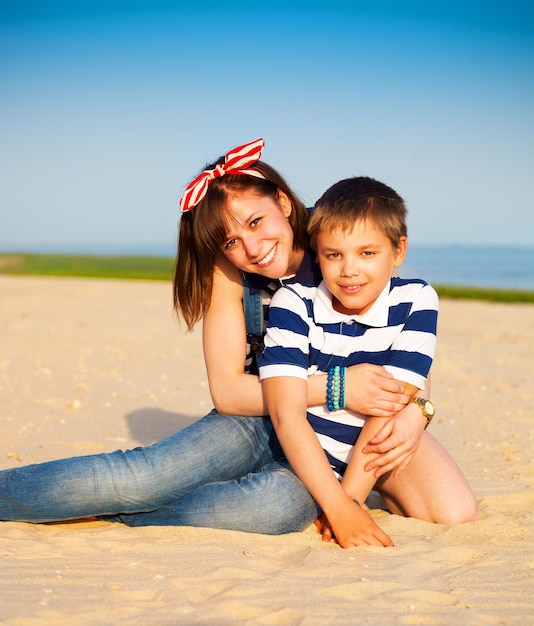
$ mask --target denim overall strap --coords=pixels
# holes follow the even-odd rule
[[[246,274],[242,274],[243,284],[243,306],[245,318],[246,334],[247,343],[249,347],[250,362],[246,369],[249,374],[258,375],[258,358],[263,349],[264,321],[262,300],[260,291],[251,288],[249,279]]]
[[[261,297],[261,292],[257,290],[252,291],[249,279],[247,275],[242,272],[243,286],[243,305],[245,318],[245,322],[247,335],[262,337],[264,330],[264,324],[263,309]]]

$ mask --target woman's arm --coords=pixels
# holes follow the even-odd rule
[[[245,373],[244,366],[246,355],[246,332],[242,301],[243,289],[239,270],[221,255],[214,270],[213,287],[210,305],[203,319],[203,348],[211,395],[215,408],[221,413],[253,416],[267,414],[267,407],[264,401],[262,388],[258,377]]]
[[[362,545],[390,546],[393,542],[376,524],[368,514],[351,500],[335,476],[315,433],[306,418],[307,392],[307,385],[304,379],[292,377],[275,377],[263,379],[263,384],[272,421],[285,454],[293,469],[323,510],[332,528],[338,543],[343,547]]]

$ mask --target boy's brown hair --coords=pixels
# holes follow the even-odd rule
[[[355,223],[359,221],[369,221],[386,234],[395,248],[398,244],[401,237],[407,236],[407,227],[406,222],[407,210],[403,199],[390,187],[370,177],[355,177],[339,181],[329,188],[317,201],[308,224],[308,232],[312,249],[316,250],[317,237],[319,233],[325,230],[334,230],[351,231]]]

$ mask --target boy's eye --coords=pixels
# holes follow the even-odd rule
[[[332,253],[327,253],[326,256],[328,258],[337,259],[335,258],[340,258],[340,253],[336,252],[330,252]]]

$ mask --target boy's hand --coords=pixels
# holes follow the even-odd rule
[[[404,393],[403,385],[381,366],[369,364],[361,364],[348,367],[346,373],[346,406],[351,410],[375,417],[392,417],[406,406],[411,397]]]
[[[325,514],[323,512],[321,515],[314,523],[318,531],[322,536],[322,541],[326,542],[335,541],[334,535],[330,524]]]
[[[394,418],[387,422],[362,450],[363,454],[375,453],[380,455],[365,465],[365,471],[371,471],[376,470],[373,475],[377,478],[393,470],[393,475],[395,479],[410,462],[417,451],[426,423],[426,419],[416,405],[408,405]]]
[[[334,539],[342,548],[370,545],[387,547],[395,545],[391,539],[374,521],[369,514],[354,502],[347,501],[331,516],[334,521],[332,525],[324,514],[314,523],[322,535],[322,540],[328,542]]]

